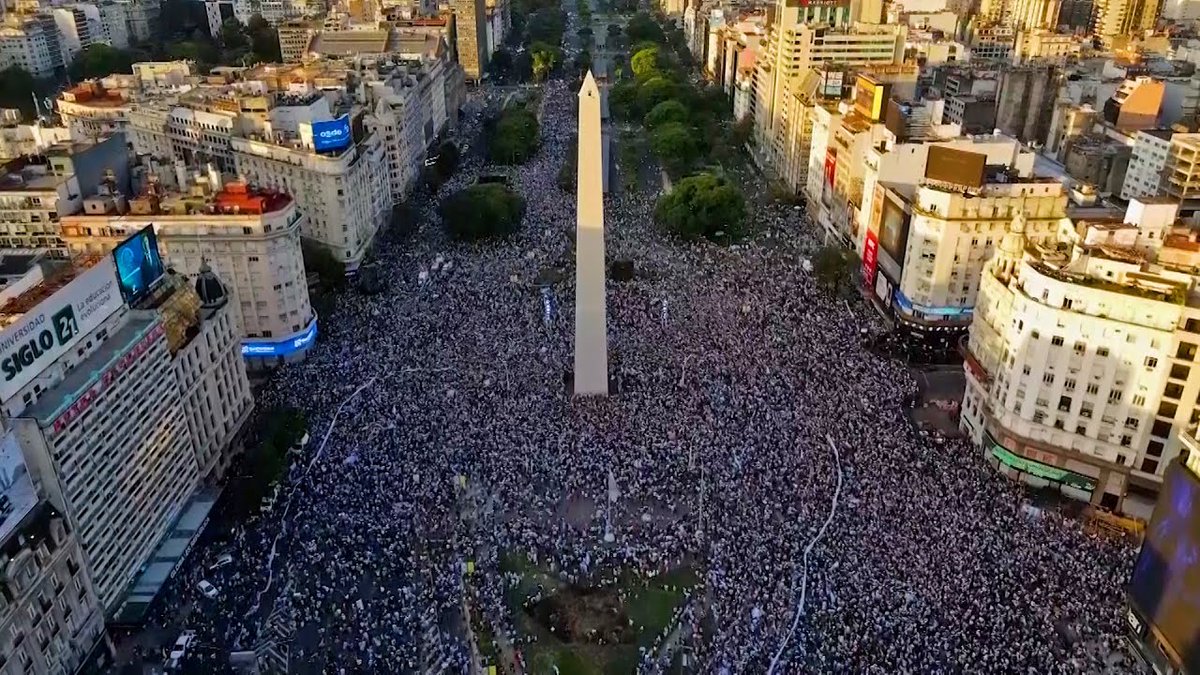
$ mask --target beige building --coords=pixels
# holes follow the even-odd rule
[[[965,363],[968,387],[962,410],[962,427],[981,445],[990,462],[1006,474],[1035,485],[1054,484],[1066,495],[1147,518],[1168,462],[1180,453],[1182,433],[1194,433],[1200,418],[1197,402],[1200,380],[1195,361],[1200,350],[1200,305],[1196,293],[1197,246],[1192,234],[1173,234],[1176,204],[1134,201],[1123,221],[1077,222],[1057,240],[1035,245],[1025,237],[1025,220],[1015,217],[983,275]]]
[[[1158,3],[1153,0],[1098,0],[1096,4],[1094,34],[1101,38],[1106,47],[1110,47],[1115,39],[1133,35],[1139,35],[1154,28],[1157,20]]]
[[[299,62],[309,50],[310,45],[321,30],[321,23],[318,21],[303,19],[284,21],[278,26],[277,30],[282,59],[286,63],[292,63]]]
[[[1015,46],[1011,56],[1013,65],[1019,65],[1034,61],[1061,64],[1079,58],[1082,48],[1081,40],[1076,35],[1059,33],[1052,30],[1037,29],[1019,32],[1016,37]]]
[[[485,0],[454,0],[450,3],[454,14],[456,42],[456,51],[459,63],[462,67],[468,80],[478,81],[484,74],[491,56],[488,51],[487,20]]]
[[[196,180],[187,193],[156,192],[127,201],[120,195],[97,195],[84,200],[84,212],[62,222],[63,238],[72,255],[106,253],[127,236],[153,224],[165,262],[179,272],[195,279],[206,264],[221,280],[231,297],[231,311],[238,342],[257,346],[272,344],[287,346],[285,354],[245,355],[251,367],[275,365],[281,357],[285,361],[301,360],[313,343],[316,319],[310,303],[300,242],[307,220],[294,199],[285,194],[251,189],[237,182],[214,191],[208,180]],[[290,348],[298,339],[303,343],[301,348]]]
[[[131,103],[124,93],[108,91],[97,81],[87,81],[63,92],[56,102],[56,108],[62,120],[62,124],[70,130],[73,139],[83,141],[87,140],[95,141],[126,129]]]
[[[84,557],[74,532],[62,515],[46,501],[40,501],[27,513],[11,516],[15,521],[0,540],[0,666],[1,672],[46,675],[77,672],[94,649],[107,649],[103,612],[91,582]]]
[[[1178,200],[1192,200],[1200,198],[1200,134],[1177,134],[1172,136],[1165,164],[1165,182],[1162,186],[1168,195]]]
[[[46,249],[55,257],[66,257],[65,245],[61,239],[59,225],[61,217],[75,213],[82,208],[82,198],[79,180],[73,175],[59,175],[50,164],[34,163],[21,158],[8,163],[5,174],[0,180],[0,249]]]

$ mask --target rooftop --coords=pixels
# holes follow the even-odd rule
[[[99,345],[97,349],[68,373],[62,381],[43,393],[33,406],[26,409],[22,416],[35,418],[42,427],[55,420],[84,393],[100,380],[102,374],[109,370],[115,362],[152,331],[159,322],[157,318],[133,316]]]
[[[101,254],[92,254],[78,257],[63,265],[44,278],[41,283],[9,301],[0,307],[0,314],[6,315],[23,314],[28,312],[93,266],[105,256]]]

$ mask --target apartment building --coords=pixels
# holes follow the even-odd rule
[[[21,452],[12,434],[8,432],[0,447],[0,459],[8,477],[16,477],[16,481],[1,492],[13,509],[0,526],[0,637],[0,668],[2,672],[48,674],[78,672],[95,652],[108,652],[103,612],[93,587],[77,537],[64,516],[47,502],[39,500],[27,474]]]
[[[60,37],[54,18],[50,15],[11,15],[5,17],[0,29],[0,63],[5,67],[20,67],[35,77],[42,78],[52,78],[63,72],[66,64]]]
[[[1096,0],[1095,21],[1092,32],[1102,40],[1103,45],[1110,49],[1114,40],[1122,36],[1139,35],[1154,28],[1158,15],[1158,3],[1153,0]]]
[[[5,168],[6,173],[0,180],[0,248],[29,250],[46,249],[52,257],[66,257],[67,253],[60,235],[59,223],[62,216],[73,214],[82,208],[82,192],[78,177],[55,172],[50,164],[19,159],[10,161]]]
[[[978,26],[973,29],[970,41],[971,61],[1007,61],[1011,60],[1016,42],[1016,31],[1010,26],[1001,24],[993,25]]]
[[[300,123],[301,133],[294,137],[281,137],[280,142],[263,139],[233,138],[231,142],[238,174],[257,186],[272,188],[293,195],[298,205],[308,218],[303,234],[325,246],[350,270],[357,269],[376,233],[389,222],[392,199],[387,156],[381,135],[368,132],[336,151],[317,152],[312,140],[312,123]]]
[[[85,199],[83,211],[62,221],[62,237],[72,256],[106,253],[128,236],[152,224],[165,262],[178,272],[196,280],[208,273],[217,275],[230,299],[230,313],[247,367],[256,369],[302,359],[315,341],[317,320],[309,299],[300,241],[307,219],[293,198],[283,193],[252,189],[241,183],[223,185],[215,169],[206,176],[190,177],[190,188],[184,193],[167,192],[153,183],[149,193],[130,200],[119,194],[98,194]]]
[[[788,163],[797,168],[793,188],[800,191],[807,182],[808,155],[786,157],[780,154],[789,148],[808,149],[807,134],[811,133],[811,108],[821,97],[814,86],[805,85],[805,76],[813,69],[825,64],[849,65],[898,64],[903,61],[905,30],[904,26],[883,26],[871,24],[858,24],[842,31],[825,25],[794,24],[787,28],[782,23],[773,27],[768,37],[767,53],[756,62],[752,85],[756,160],[772,166]]]
[[[1135,135],[1130,159],[1120,193],[1121,198],[1125,200],[1154,197],[1162,194],[1164,177],[1172,138],[1175,133],[1167,129],[1152,129],[1139,131]]]
[[[70,130],[73,140],[96,140],[126,130],[131,103],[124,93],[108,90],[97,81],[87,81],[63,92],[55,104],[64,125]]]
[[[1064,64],[1080,57],[1082,50],[1082,43],[1079,37],[1072,34],[1058,33],[1053,30],[1037,29],[1018,32],[1015,41],[1015,47],[1011,55],[1012,65],[1020,65],[1034,61],[1058,64]]]
[[[26,309],[26,316],[0,334],[7,377],[0,386],[5,425],[13,431],[38,492],[66,517],[78,536],[101,605],[111,613],[207,473],[227,464],[232,447],[252,405],[244,367],[238,353],[235,323],[223,306],[203,303],[180,275],[165,274],[158,256],[146,256],[141,273],[119,278],[112,255],[88,260],[9,303]],[[30,326],[44,326],[38,343],[52,345],[34,354],[21,350]],[[155,247],[149,230],[136,235],[132,245]],[[127,279],[150,280],[136,286]]]
[[[309,47],[321,29],[321,22],[307,19],[293,19],[282,23],[277,27],[277,31],[282,58],[285,63],[293,63],[298,62],[309,52]]]
[[[1057,29],[1062,0],[982,0],[978,17],[988,22],[1005,25],[1019,30],[1046,29]]]
[[[99,10],[95,5],[85,4],[78,4],[69,6],[52,8],[51,12],[59,32],[64,60],[69,64],[82,49],[103,40],[103,31]]]
[[[1166,171],[1164,187],[1167,194],[1179,201],[1192,201],[1200,198],[1200,134],[1174,134],[1171,139],[1165,170]]]
[[[1200,378],[1193,373],[1200,348],[1200,306],[1196,294],[1197,247],[1191,230],[1174,228],[1177,206],[1166,201],[1133,201],[1123,221],[1078,221],[1057,239],[1034,243],[1026,238],[1024,217],[1015,216],[982,277],[977,310],[966,346],[967,389],[960,423],[1000,472],[1032,484],[1057,486],[1065,495],[1141,517],[1148,516],[1167,464],[1181,452],[1181,433],[1194,432],[1200,416],[1196,407]]]
[[[455,49],[459,63],[462,67],[467,79],[475,81],[481,80],[491,56],[488,49],[485,0],[453,0],[450,4],[454,14],[456,42]]]

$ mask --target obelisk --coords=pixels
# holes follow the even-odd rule
[[[573,384],[575,396],[607,396],[609,392],[608,382],[604,218],[603,209],[603,163],[600,91],[590,69],[578,94],[577,203],[575,344]]]

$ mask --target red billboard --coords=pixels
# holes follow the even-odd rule
[[[878,243],[877,235],[873,230],[868,229],[865,240],[862,258],[862,269],[864,284],[867,288],[873,288],[874,284],[877,267]]]
[[[829,147],[826,154],[824,167],[825,171],[825,179],[828,187],[832,189],[835,183],[837,164],[837,151],[836,147]]]

